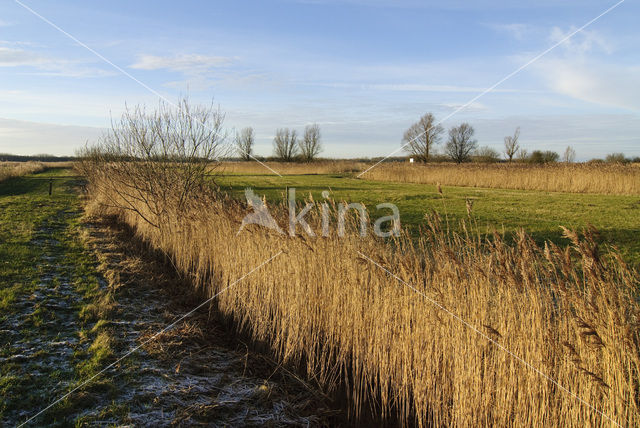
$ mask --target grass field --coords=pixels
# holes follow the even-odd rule
[[[282,177],[266,174],[245,175],[241,174],[226,174],[215,179],[223,189],[230,190],[236,197],[243,198],[244,187],[251,187],[257,193],[274,202],[283,200],[286,188],[296,187],[296,197],[302,199],[310,193],[316,201],[322,201],[321,191],[330,190],[332,198],[338,201],[361,202],[366,205],[372,218],[388,215],[388,211],[376,213],[375,206],[380,203],[389,202],[396,204],[400,211],[402,223],[413,235],[417,234],[419,226],[425,224],[424,215],[434,210],[447,217],[452,230],[460,230],[460,220],[467,219],[467,200],[473,200],[472,215],[481,231],[491,232],[494,228],[499,231],[513,232],[522,227],[541,245],[546,239],[558,243],[567,244],[567,240],[562,238],[561,226],[579,230],[591,224],[597,228],[601,235],[601,242],[619,247],[626,260],[636,265],[640,264],[640,196],[608,195],[585,193],[571,193],[442,186],[443,194],[439,194],[436,186],[425,184],[385,182],[353,178],[354,174],[298,175],[287,175]]]

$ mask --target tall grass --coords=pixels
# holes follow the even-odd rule
[[[398,164],[384,163],[363,174],[362,178],[376,180],[461,186],[566,192],[635,195],[640,194],[640,164],[555,164],[535,165],[518,163],[506,164],[464,164],[460,165],[448,163],[420,164]]]
[[[29,174],[43,171],[45,167],[42,163],[38,162],[0,162],[0,182],[10,178]]]
[[[368,164],[364,162],[345,160],[321,160],[319,161],[307,163],[303,162],[276,162],[270,161],[266,162],[262,165],[256,162],[224,162],[220,165],[219,172],[229,174],[271,174],[274,173],[263,165],[266,165],[278,173],[291,175],[300,174],[331,174],[357,172],[365,169]]]
[[[388,244],[374,237],[359,237],[354,230],[343,239],[334,234],[325,238],[291,237],[251,225],[237,233],[243,217],[249,210],[241,203],[204,190],[180,213],[169,205],[155,228],[133,210],[116,208],[117,195],[106,194],[117,170],[95,170],[90,174],[91,210],[117,215],[153,246],[169,254],[177,269],[192,277],[194,286],[211,296],[225,289],[214,301],[217,309],[251,332],[256,339],[268,342],[283,362],[303,364],[309,376],[330,389],[344,384],[355,412],[368,412],[365,402],[376,406],[386,414],[399,414],[402,422],[428,426],[585,426],[640,425],[639,391],[640,363],[638,328],[640,310],[636,297],[638,277],[615,252],[601,254],[589,230],[583,237],[566,230],[569,246],[563,249],[550,243],[541,249],[522,231],[513,245],[506,244],[498,234],[486,240],[473,233],[447,234],[436,215],[426,219],[422,237],[416,242],[402,236]],[[272,207],[277,219],[285,220],[284,209]],[[243,278],[256,266],[275,255],[272,261]],[[400,282],[378,266],[388,270],[406,283]]]

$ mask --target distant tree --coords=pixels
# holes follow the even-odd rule
[[[316,158],[322,150],[321,141],[321,135],[319,126],[316,124],[305,126],[304,135],[302,139],[299,143],[299,148],[302,159],[309,162]]]
[[[609,163],[624,163],[629,162],[623,153],[611,153],[606,156],[605,161]]]
[[[285,161],[292,161],[297,154],[298,149],[297,140],[297,134],[295,130],[291,130],[287,128],[281,128],[276,131],[276,135],[274,138],[274,156],[279,159]]]
[[[405,132],[403,136],[403,141],[406,151],[410,153],[416,159],[424,162],[429,161],[433,146],[440,143],[444,129],[441,125],[436,123],[435,116],[431,113],[426,113],[420,120],[412,125]]]
[[[517,153],[517,159],[521,162],[527,162],[529,159],[529,155],[528,150],[521,148],[520,148]]]
[[[239,155],[242,159],[247,161],[252,158],[254,142],[255,141],[254,132],[253,128],[247,127],[242,129],[239,133],[236,133],[235,139],[235,143],[236,149]]]
[[[504,152],[509,162],[511,162],[516,154],[520,149],[519,143],[518,143],[520,132],[520,127],[517,127],[515,131],[513,136],[508,136],[504,137],[504,142],[505,150]]]
[[[567,147],[563,155],[563,162],[567,163],[571,163],[575,162],[576,154],[575,150],[570,146],[567,146]]]
[[[475,150],[474,155],[474,160],[479,162],[492,163],[500,161],[500,154],[496,150],[492,148],[487,146],[483,146]]]
[[[558,161],[560,157],[558,153],[551,151],[544,151],[536,150],[531,153],[528,159],[529,162],[534,163],[542,164],[549,163],[553,163]]]
[[[446,152],[452,160],[458,163],[466,162],[469,159],[470,155],[477,146],[477,140],[473,139],[473,136],[475,132],[474,128],[468,123],[463,123],[457,127],[452,127],[449,131],[449,138],[445,148]]]

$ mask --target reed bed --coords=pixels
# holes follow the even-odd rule
[[[308,174],[329,174],[350,173],[364,170],[368,164],[364,162],[345,160],[321,160],[313,162],[280,162],[268,161],[261,164],[255,161],[247,162],[236,162],[226,161],[216,165],[215,171],[227,174],[274,174],[269,168],[279,173],[285,175]]]
[[[238,233],[243,216],[250,211],[243,203],[204,189],[179,212],[169,204],[154,228],[111,191],[116,170],[107,167],[90,172],[90,210],[119,217],[154,247],[166,253],[179,271],[193,278],[194,287],[215,298],[215,308],[249,330],[255,339],[269,342],[283,363],[304,365],[308,376],[330,390],[341,384],[348,392],[354,413],[368,412],[371,405],[386,415],[399,415],[401,422],[421,426],[564,426],[640,426],[639,384],[640,380],[638,277],[615,252],[600,253],[590,230],[581,235],[565,230],[568,246],[563,249],[551,243],[540,249],[522,230],[513,245],[505,243],[498,234],[487,240],[474,233],[452,234],[444,232],[437,214],[426,218],[422,236],[416,243],[403,235],[389,243],[371,236],[359,237],[353,224],[343,239],[337,236],[310,238],[301,233],[294,238],[257,226],[248,226]],[[287,216],[283,207],[270,207],[282,226]],[[141,213],[152,215],[141,202],[134,202]],[[380,267],[387,269],[415,290],[392,277]],[[317,212],[309,223],[317,227]],[[271,261],[250,272],[271,257]]]
[[[45,169],[45,165],[40,162],[0,162],[0,182],[10,178],[30,174],[40,172]]]
[[[430,164],[384,163],[363,174],[362,178],[375,180],[446,185],[559,192],[592,193],[630,195],[640,195],[640,164],[555,164],[535,165],[519,163],[505,164],[466,164],[438,163]]]

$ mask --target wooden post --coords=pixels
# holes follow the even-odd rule
[[[53,178],[50,178],[49,185],[49,196],[53,195],[52,194]]]

